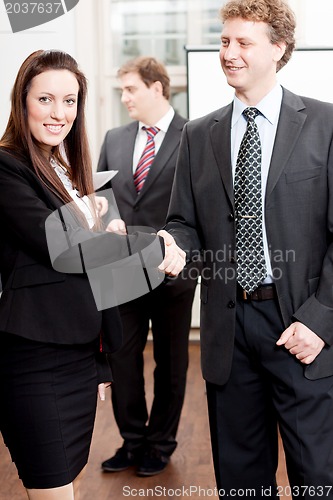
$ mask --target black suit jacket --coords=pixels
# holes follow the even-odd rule
[[[69,220],[64,224],[55,217],[53,222],[55,234],[53,238],[55,243],[64,239],[64,235],[72,241],[68,250],[51,264],[45,228],[46,221],[50,221],[50,215],[58,210],[64,211],[63,202],[54,195],[35,175],[30,165],[24,163],[0,149],[0,221],[1,231],[0,254],[0,268],[2,279],[3,291],[0,301],[0,331],[16,334],[33,340],[66,344],[82,344],[98,339],[101,331],[108,350],[112,351],[120,347],[121,339],[121,324],[117,308],[98,311],[85,270],[94,266],[112,261],[111,250],[114,255],[113,261],[128,257],[129,255],[147,247],[156,237],[149,234],[138,234],[128,237],[102,232],[96,234]],[[160,254],[152,257],[152,265],[157,266],[160,262]],[[73,272],[62,272],[68,263]]]
[[[295,320],[302,322],[321,337],[326,343],[325,348],[311,365],[305,368],[305,374],[309,379],[333,375],[333,279],[333,105],[307,98],[300,97],[283,88],[282,105],[267,183],[265,202],[265,219],[272,266],[275,271],[277,292],[285,327]],[[235,265],[235,217],[230,145],[232,104],[199,119],[189,122],[184,129],[166,229],[170,231],[182,248],[190,254],[203,250],[204,256],[201,291],[201,337],[203,374],[207,381],[218,384],[224,384],[230,375],[235,329],[236,276]]]
[[[138,129],[138,122],[132,122],[127,125],[113,129],[107,132],[102,146],[98,166],[98,171],[109,170],[118,170],[118,174],[112,179],[112,186],[118,206],[121,218],[125,221],[127,226],[148,226],[158,230],[162,228],[165,223],[170,197],[181,134],[186,120],[176,113],[167,131],[166,135],[158,152],[139,196],[135,189],[133,178],[133,154],[135,141]]]

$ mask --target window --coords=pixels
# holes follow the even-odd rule
[[[107,129],[130,121],[126,111],[120,102],[116,73],[119,66],[128,60],[141,55],[151,55],[162,61],[166,65],[171,81],[171,103],[178,112],[185,117],[187,112],[186,73],[186,56],[185,45],[190,44],[214,44],[219,43],[221,25],[218,14],[221,4],[221,0],[106,0],[101,13],[103,19],[102,42],[104,57],[102,55],[102,79],[101,88],[105,90],[105,99],[109,103],[107,107],[113,111],[107,118]]]

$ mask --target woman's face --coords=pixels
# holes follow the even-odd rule
[[[52,148],[60,144],[65,138],[69,132],[77,115],[77,110],[79,86],[78,82],[74,74],[67,70],[48,70],[38,75],[32,79],[28,92],[26,101],[28,125],[32,135],[39,146],[44,153],[49,158],[51,154]]]

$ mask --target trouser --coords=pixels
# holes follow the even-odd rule
[[[176,435],[184,399],[188,361],[188,341],[191,319],[192,304],[197,281],[190,279],[185,280],[181,277],[160,286],[148,294],[120,307],[124,339],[122,348],[111,356],[111,365],[114,381],[112,387],[112,401],[115,418],[126,448],[131,451],[144,447],[155,448],[170,456],[177,446]],[[143,355],[148,335],[150,320],[152,329],[154,358],[156,365],[154,372],[154,396],[150,415],[148,412],[145,394],[144,367]]]
[[[304,366],[283,347],[275,346],[284,328],[277,300],[245,302],[237,301],[235,343],[231,375],[224,387],[207,383],[207,391],[212,447],[217,486],[220,490],[220,499],[228,494],[237,498],[247,496],[262,498],[283,496],[281,489],[277,491],[275,477],[278,461],[277,425],[279,427],[285,451],[288,476],[293,499],[333,498],[333,377],[311,380],[306,379],[303,374]]]

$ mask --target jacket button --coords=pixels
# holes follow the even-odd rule
[[[231,222],[235,220],[234,214],[232,213],[231,212],[228,216],[228,220]]]
[[[135,207],[134,205],[134,210],[135,212],[139,211],[139,207],[137,204]]]
[[[227,305],[229,309],[230,308],[231,309],[235,307],[235,302],[233,301],[229,301]]]

